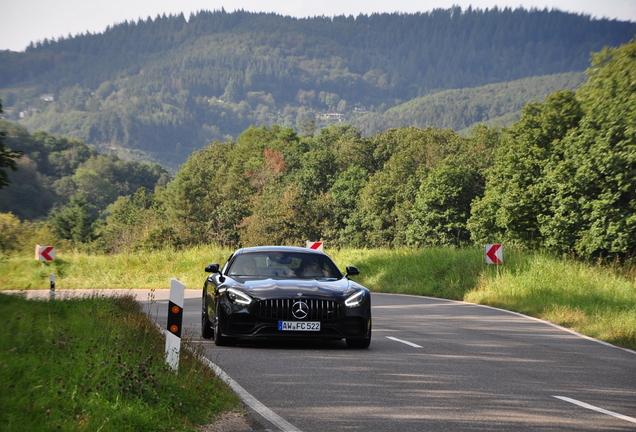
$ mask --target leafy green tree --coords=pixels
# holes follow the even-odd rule
[[[472,216],[468,223],[474,241],[478,243],[501,242],[511,242],[535,246],[542,245],[541,220],[551,215],[551,191],[544,180],[556,161],[563,160],[564,148],[563,138],[578,126],[583,114],[582,109],[573,92],[569,91],[560,91],[552,94],[543,103],[537,102],[526,105],[522,112],[521,120],[507,130],[496,153],[492,168],[488,172],[484,196],[475,200],[472,207]]]
[[[18,217],[23,220],[35,220],[43,218],[47,215],[54,204],[58,199],[48,178],[38,171],[38,166],[36,162],[32,160],[27,156],[24,156],[17,161],[17,171],[9,173],[9,177],[12,183],[7,187],[0,190],[0,212],[12,212]]]
[[[361,191],[355,219],[360,221],[362,234],[367,245],[381,246],[405,244],[405,230],[411,221],[410,211],[421,184],[431,170],[448,155],[457,152],[463,140],[451,131],[444,131],[433,129],[399,128],[373,137],[377,142],[374,153],[377,161],[386,160],[381,169],[374,173]]]
[[[51,214],[50,219],[54,232],[59,238],[73,241],[75,243],[86,243],[94,239],[94,226],[95,220],[91,215],[92,211],[91,206],[81,193],[72,196],[70,200],[69,204],[55,211]]]
[[[16,161],[22,156],[22,152],[11,150],[4,142],[6,135],[4,131],[0,131],[0,190],[10,184],[10,180],[8,174],[5,169],[17,170],[17,165]],[[2,100],[0,100],[0,113],[2,113]]]
[[[166,208],[166,216],[174,226],[180,241],[185,244],[196,244],[210,242],[221,244],[237,244],[239,235],[239,223],[247,215],[249,201],[253,191],[249,184],[250,179],[246,174],[246,168],[236,156],[237,146],[233,141],[225,143],[214,143],[192,155],[177,174],[174,180],[168,184],[163,198]]]
[[[465,157],[451,155],[439,164],[427,177],[422,183],[411,212],[412,223],[407,228],[406,238],[407,243],[418,246],[429,245],[448,245],[459,246],[470,242],[470,232],[467,228],[466,223],[471,214],[471,202],[483,193],[484,180],[478,166]]]
[[[330,190],[331,206],[331,217],[324,226],[322,232],[324,239],[337,245],[360,245],[363,241],[359,232],[359,227],[362,225],[358,214],[356,214],[360,192],[369,180],[369,173],[363,168],[357,165],[353,165],[345,171],[339,172]]]
[[[163,204],[153,192],[142,187],[132,196],[121,196],[112,204],[108,207],[105,224],[99,227],[96,232],[103,247],[108,253],[115,253],[145,249],[150,249],[168,246],[173,246],[179,243],[176,238],[176,231],[165,221]]]
[[[0,252],[5,253],[16,249],[21,229],[21,223],[19,218],[10,213],[0,213]]]
[[[78,168],[73,176],[69,177],[64,177],[55,183],[55,187],[58,194],[69,198],[77,193],[81,193],[87,201],[99,211],[105,210],[108,205],[116,200],[118,195],[117,188],[109,179],[101,176],[93,170],[82,168]]]
[[[241,242],[247,246],[270,244],[292,245],[301,246],[307,240],[321,239],[320,221],[328,218],[327,214],[330,210],[326,200],[316,197],[310,200],[306,197],[296,183],[292,183],[283,188],[278,187],[278,191],[269,191],[261,196],[255,203],[252,214],[243,221],[243,229],[241,235]],[[270,188],[276,188],[273,184]]]
[[[577,129],[563,141],[566,148],[563,159],[555,162],[546,180],[547,187],[552,191],[549,217],[540,217],[541,231],[547,246],[561,250],[572,250],[584,257],[613,256],[632,256],[636,248],[636,38],[629,43],[615,49],[607,48],[593,57],[589,81],[577,94],[585,113]]]

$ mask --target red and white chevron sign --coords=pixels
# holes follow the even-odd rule
[[[485,245],[485,259],[487,264],[503,264],[503,245],[498,244]]]
[[[53,261],[55,258],[55,247],[49,246],[44,246],[36,245],[35,250],[35,259],[42,261]]]
[[[323,243],[321,242],[314,242],[308,241],[307,240],[306,245],[307,248],[316,250],[323,251]]]

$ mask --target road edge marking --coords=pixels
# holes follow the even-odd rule
[[[423,348],[423,347],[414,343],[389,336],[386,336],[386,338],[391,340],[405,344],[415,348]]]
[[[415,298],[435,300],[443,302],[463,304],[470,306],[475,306],[499,311],[525,318],[548,325],[576,336],[605,346],[621,350],[631,354],[636,355],[636,351],[614,345],[608,342],[602,341],[582,334],[575,331],[551,322],[538,318],[512,311],[491,306],[463,301],[426,296],[415,295],[411,294],[403,294],[389,293],[373,292],[370,294],[414,297]]]
[[[217,376],[228,385],[247,405],[264,418],[273,424],[283,432],[303,432],[288,422],[268,408],[248,392],[219,367],[205,356],[200,356],[199,359],[207,366],[214,371]],[[167,332],[164,328],[155,321],[156,328],[163,334]]]
[[[581,407],[601,413],[621,419],[629,422],[636,423],[636,418],[631,417],[601,408],[579,401],[578,400],[562,396],[552,396],[558,399]]]
[[[303,432],[272,411],[259,401],[242,387],[218,366],[206,357],[201,357],[202,361],[215,372],[218,377],[231,387],[234,392],[250,407],[259,414],[284,432]]]

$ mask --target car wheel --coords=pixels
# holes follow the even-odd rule
[[[231,346],[236,345],[237,341],[236,338],[231,338],[223,336],[219,326],[218,318],[217,317],[214,329],[214,341],[215,345],[220,346]]]
[[[365,349],[369,347],[370,346],[371,338],[361,339],[348,339],[350,338],[346,339],[346,343],[348,348],[357,349]]]
[[[211,339],[214,335],[214,330],[210,322],[207,314],[205,308],[205,303],[202,312],[202,322],[201,326],[202,330],[201,334],[203,339]]]

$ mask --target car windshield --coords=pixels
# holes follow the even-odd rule
[[[252,277],[256,278],[263,277],[267,278],[272,277],[301,278],[341,278],[342,274],[332,261],[327,256],[310,253],[295,252],[291,253],[283,252],[256,252],[252,253],[245,253],[237,255],[232,262],[226,274],[232,277]]]

